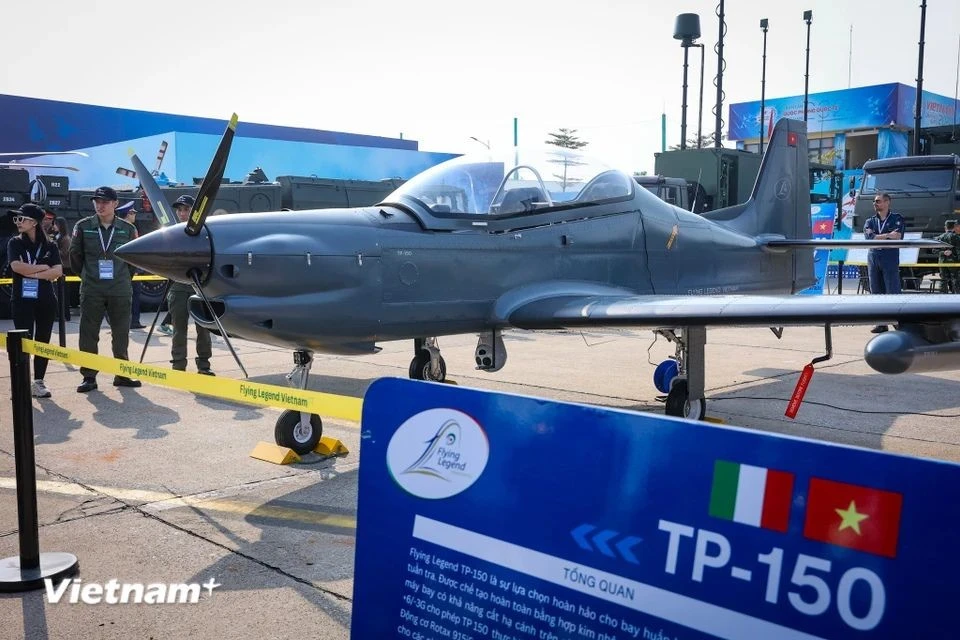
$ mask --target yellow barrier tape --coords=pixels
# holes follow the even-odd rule
[[[219,397],[251,404],[284,408],[356,422],[361,421],[362,399],[325,393],[184,372],[171,369],[121,360],[46,343],[23,339],[22,344],[26,353],[118,375],[140,379],[151,384]],[[6,351],[7,336],[0,333],[0,345]]]
[[[152,275],[136,275],[131,278],[135,281],[164,281],[168,278]],[[67,282],[81,282],[81,277],[72,275],[70,276],[61,276]],[[13,280],[12,278],[0,278],[0,285],[12,284]]]

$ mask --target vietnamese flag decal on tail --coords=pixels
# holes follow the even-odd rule
[[[811,477],[807,499],[804,534],[806,538],[891,558],[896,557],[902,502],[902,494]]]
[[[782,532],[787,532],[794,481],[794,474],[786,472],[717,459],[715,463],[709,510],[710,516]]]

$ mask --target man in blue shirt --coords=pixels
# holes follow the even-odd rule
[[[901,284],[899,270],[899,248],[871,248],[868,253],[868,271],[871,294],[901,294]],[[876,215],[868,219],[864,225],[864,239],[883,240],[901,240],[905,235],[905,222],[901,215],[890,211],[890,196],[885,192],[878,192],[874,198],[873,202]],[[873,334],[887,331],[887,325],[878,325],[872,329]]]

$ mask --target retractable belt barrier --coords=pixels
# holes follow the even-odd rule
[[[27,339],[22,339],[22,346],[25,353],[117,375],[140,379],[149,383],[256,405],[284,408],[331,418],[360,422],[362,399],[319,392],[196,374],[123,360]],[[7,350],[7,334],[0,334],[0,347]]]

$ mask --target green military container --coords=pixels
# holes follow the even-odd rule
[[[655,171],[657,175],[685,179],[695,191],[698,183],[706,194],[706,210],[712,210],[745,202],[749,198],[759,171],[762,155],[734,149],[710,147],[668,151],[655,154]]]

